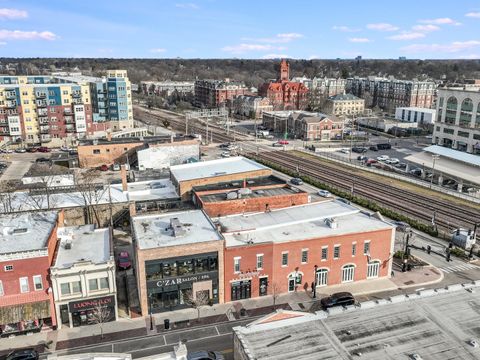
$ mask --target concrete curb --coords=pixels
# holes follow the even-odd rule
[[[432,269],[439,271],[440,275],[439,279],[429,281],[420,283],[411,284],[411,285],[399,286],[396,288],[401,290],[404,289],[408,289],[414,287],[429,285],[438,283],[442,281],[443,281],[444,277],[445,276],[443,271],[432,265],[430,265],[429,268]]]

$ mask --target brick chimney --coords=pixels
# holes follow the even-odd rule
[[[107,131],[107,132],[106,136],[108,141],[111,142],[112,140],[112,136],[111,131]]]
[[[126,191],[128,190],[127,177],[127,172],[125,164],[121,165],[121,174],[120,172],[122,183],[122,191]]]

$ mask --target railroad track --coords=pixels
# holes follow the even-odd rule
[[[309,159],[287,152],[266,152],[258,154],[258,158],[277,164],[287,169],[296,171],[298,167],[299,173],[344,191],[351,191],[353,186],[354,194],[375,201],[382,206],[419,220],[430,225],[434,212],[437,226],[446,230],[458,227],[473,228],[474,223],[480,221],[479,210],[473,207],[456,205],[446,200],[437,199],[407,190],[400,189],[382,182],[363,176],[358,172],[333,166],[326,162],[316,158]]]
[[[166,114],[160,114],[145,110],[138,107],[135,110],[135,116],[138,120],[146,123],[149,125],[161,125],[161,120],[165,119],[169,121],[171,127],[175,130],[184,133],[186,128],[185,123],[185,119],[182,115]],[[208,128],[209,138],[215,142],[232,142],[236,141],[249,140],[250,138],[240,133],[230,130],[233,135],[227,134],[223,128],[213,124],[209,124]],[[198,133],[204,135],[206,134],[206,126],[204,123],[197,121],[190,121],[189,126],[190,133]]]

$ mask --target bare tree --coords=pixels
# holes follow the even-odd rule
[[[31,206],[35,209],[50,209],[55,208],[57,204],[52,197],[53,192],[52,189],[52,185],[53,179],[52,175],[45,175],[37,177],[38,181],[31,185],[35,186],[30,190],[29,195],[26,201]]]
[[[209,296],[209,291],[198,291],[194,295],[192,290],[191,290],[186,293],[186,297],[185,302],[193,308],[197,309],[197,321],[198,321],[200,317],[200,313],[201,309],[203,306],[212,305],[212,301]]]
[[[1,213],[7,214],[14,212],[18,210],[15,205],[14,198],[15,200],[15,194],[16,186],[14,182],[6,180],[8,181],[0,181],[0,197]]]
[[[278,282],[272,282],[270,285],[273,302],[273,310],[275,310],[276,302],[280,294],[281,288]]]
[[[84,201],[86,212],[86,219],[87,223],[91,223],[96,222],[97,226],[101,226],[100,222],[100,218],[98,212],[98,206],[109,188],[103,184],[98,182],[99,176],[98,170],[94,169],[90,169],[83,173],[77,178],[78,182],[77,187]]]
[[[104,323],[109,322],[112,318],[112,316],[110,308],[101,305],[97,305],[92,311],[90,321],[94,324],[98,324],[100,327],[101,335],[101,339],[105,338],[104,337],[103,328]]]

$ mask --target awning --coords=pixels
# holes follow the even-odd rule
[[[16,323],[21,321],[47,318],[51,316],[50,309],[50,302],[49,300],[24,304],[8,306],[4,307],[0,307],[0,324],[5,324]]]

